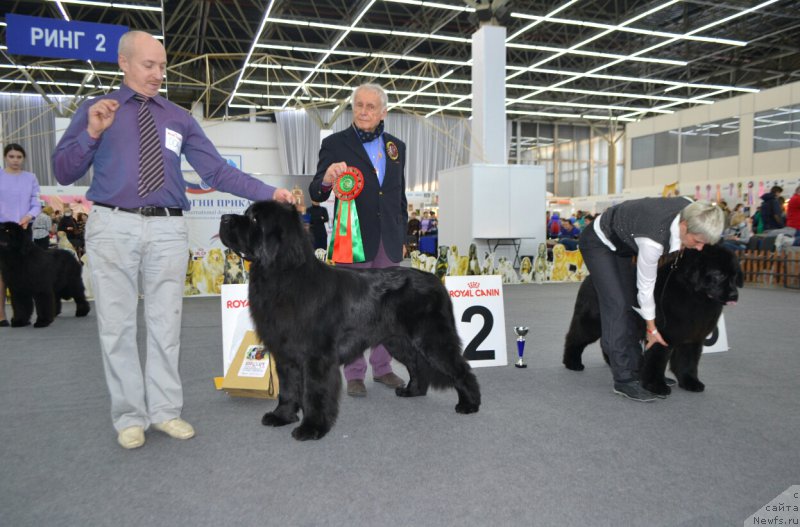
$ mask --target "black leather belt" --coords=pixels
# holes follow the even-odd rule
[[[94,205],[130,213],[138,214],[149,217],[154,216],[182,216],[184,211],[180,208],[172,208],[152,206],[146,206],[134,208],[127,208],[110,205],[97,202],[94,202]]]

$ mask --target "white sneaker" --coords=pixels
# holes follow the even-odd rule
[[[171,437],[177,439],[184,440],[192,438],[195,434],[194,428],[187,422],[179,418],[175,418],[165,422],[153,424],[154,428],[165,433]]]
[[[134,449],[143,446],[145,442],[144,428],[141,426],[131,426],[119,431],[117,441],[124,449]]]

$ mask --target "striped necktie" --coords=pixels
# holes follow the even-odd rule
[[[164,183],[165,178],[161,146],[153,117],[147,105],[148,98],[135,93],[134,98],[140,105],[137,118],[139,129],[139,167],[138,196],[144,197],[162,187]]]

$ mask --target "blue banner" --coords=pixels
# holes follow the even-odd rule
[[[6,32],[8,53],[53,58],[62,58],[116,63],[118,55],[118,42],[122,35],[128,31],[128,26],[123,26],[35,17],[8,13],[5,17],[7,25]]]

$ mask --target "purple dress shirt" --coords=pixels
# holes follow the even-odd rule
[[[157,128],[164,160],[165,184],[158,190],[142,198],[137,194],[139,145],[137,117],[139,103],[133,99],[134,91],[123,84],[118,91],[86,102],[77,110],[68,128],[57,146],[52,158],[56,179],[62,184],[69,184],[84,176],[90,165],[94,165],[94,175],[87,194],[89,200],[126,208],[132,208],[149,205],[190,209],[190,202],[186,195],[181,166],[181,154],[185,155],[187,160],[204,182],[216,189],[255,201],[271,199],[276,189],[231,166],[221,157],[196,120],[185,110],[159,96],[153,97],[148,103]],[[102,98],[114,99],[120,104],[112,124],[96,141],[87,132],[89,107]]]
[[[29,215],[32,222],[41,211],[40,196],[40,188],[36,177],[33,173],[24,171],[18,174],[11,174],[0,168],[0,222],[13,222],[18,223],[25,215]]]

